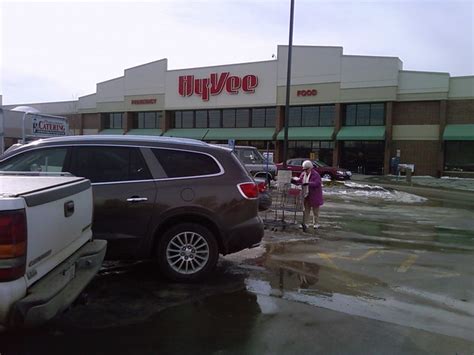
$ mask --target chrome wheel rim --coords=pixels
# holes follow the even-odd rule
[[[166,253],[168,265],[175,271],[181,274],[192,274],[197,272],[204,268],[209,259],[209,245],[205,239],[198,233],[187,231],[189,232],[182,232],[174,236],[167,245]]]

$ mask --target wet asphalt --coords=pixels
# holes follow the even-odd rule
[[[87,304],[78,304],[53,321],[39,328],[0,333],[0,354],[306,354],[473,354],[474,347],[474,209],[446,201],[357,183],[345,185],[334,185],[325,189],[326,202],[321,211],[321,228],[304,233],[297,227],[301,217],[297,200],[283,200],[279,194],[274,194],[274,210],[262,214],[267,226],[263,246],[221,258],[216,270],[207,281],[194,284],[173,284],[162,278],[153,263],[107,263],[87,289]]]

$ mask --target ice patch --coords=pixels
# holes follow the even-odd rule
[[[329,196],[340,197],[344,199],[356,199],[360,200],[360,198],[377,199],[385,201],[410,204],[427,202],[426,198],[416,195],[396,190],[389,190],[380,186],[356,183],[351,181],[345,181],[342,186],[337,186],[330,188],[325,188],[324,191],[325,196]]]

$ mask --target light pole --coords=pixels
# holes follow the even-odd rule
[[[290,14],[289,37],[288,51],[287,68],[286,97],[284,127],[283,167],[285,169],[287,168],[288,146],[288,131],[290,104],[290,98],[291,76],[291,67],[292,53],[293,31],[294,5],[294,0],[290,0]]]
[[[18,106],[12,109],[12,111],[14,111],[23,112],[22,121],[22,144],[26,144],[26,125],[25,121],[28,114],[36,114],[40,113],[40,111],[32,107],[26,106]]]

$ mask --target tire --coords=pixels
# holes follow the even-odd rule
[[[326,173],[324,174],[323,174],[322,178],[324,179],[328,179],[333,180],[333,178],[331,174],[327,173]]]
[[[194,282],[202,279],[210,273],[215,267],[217,263],[219,254],[216,238],[212,232],[204,226],[194,223],[183,223],[172,227],[165,232],[158,244],[156,255],[160,269],[164,276],[172,281],[185,282]]]

